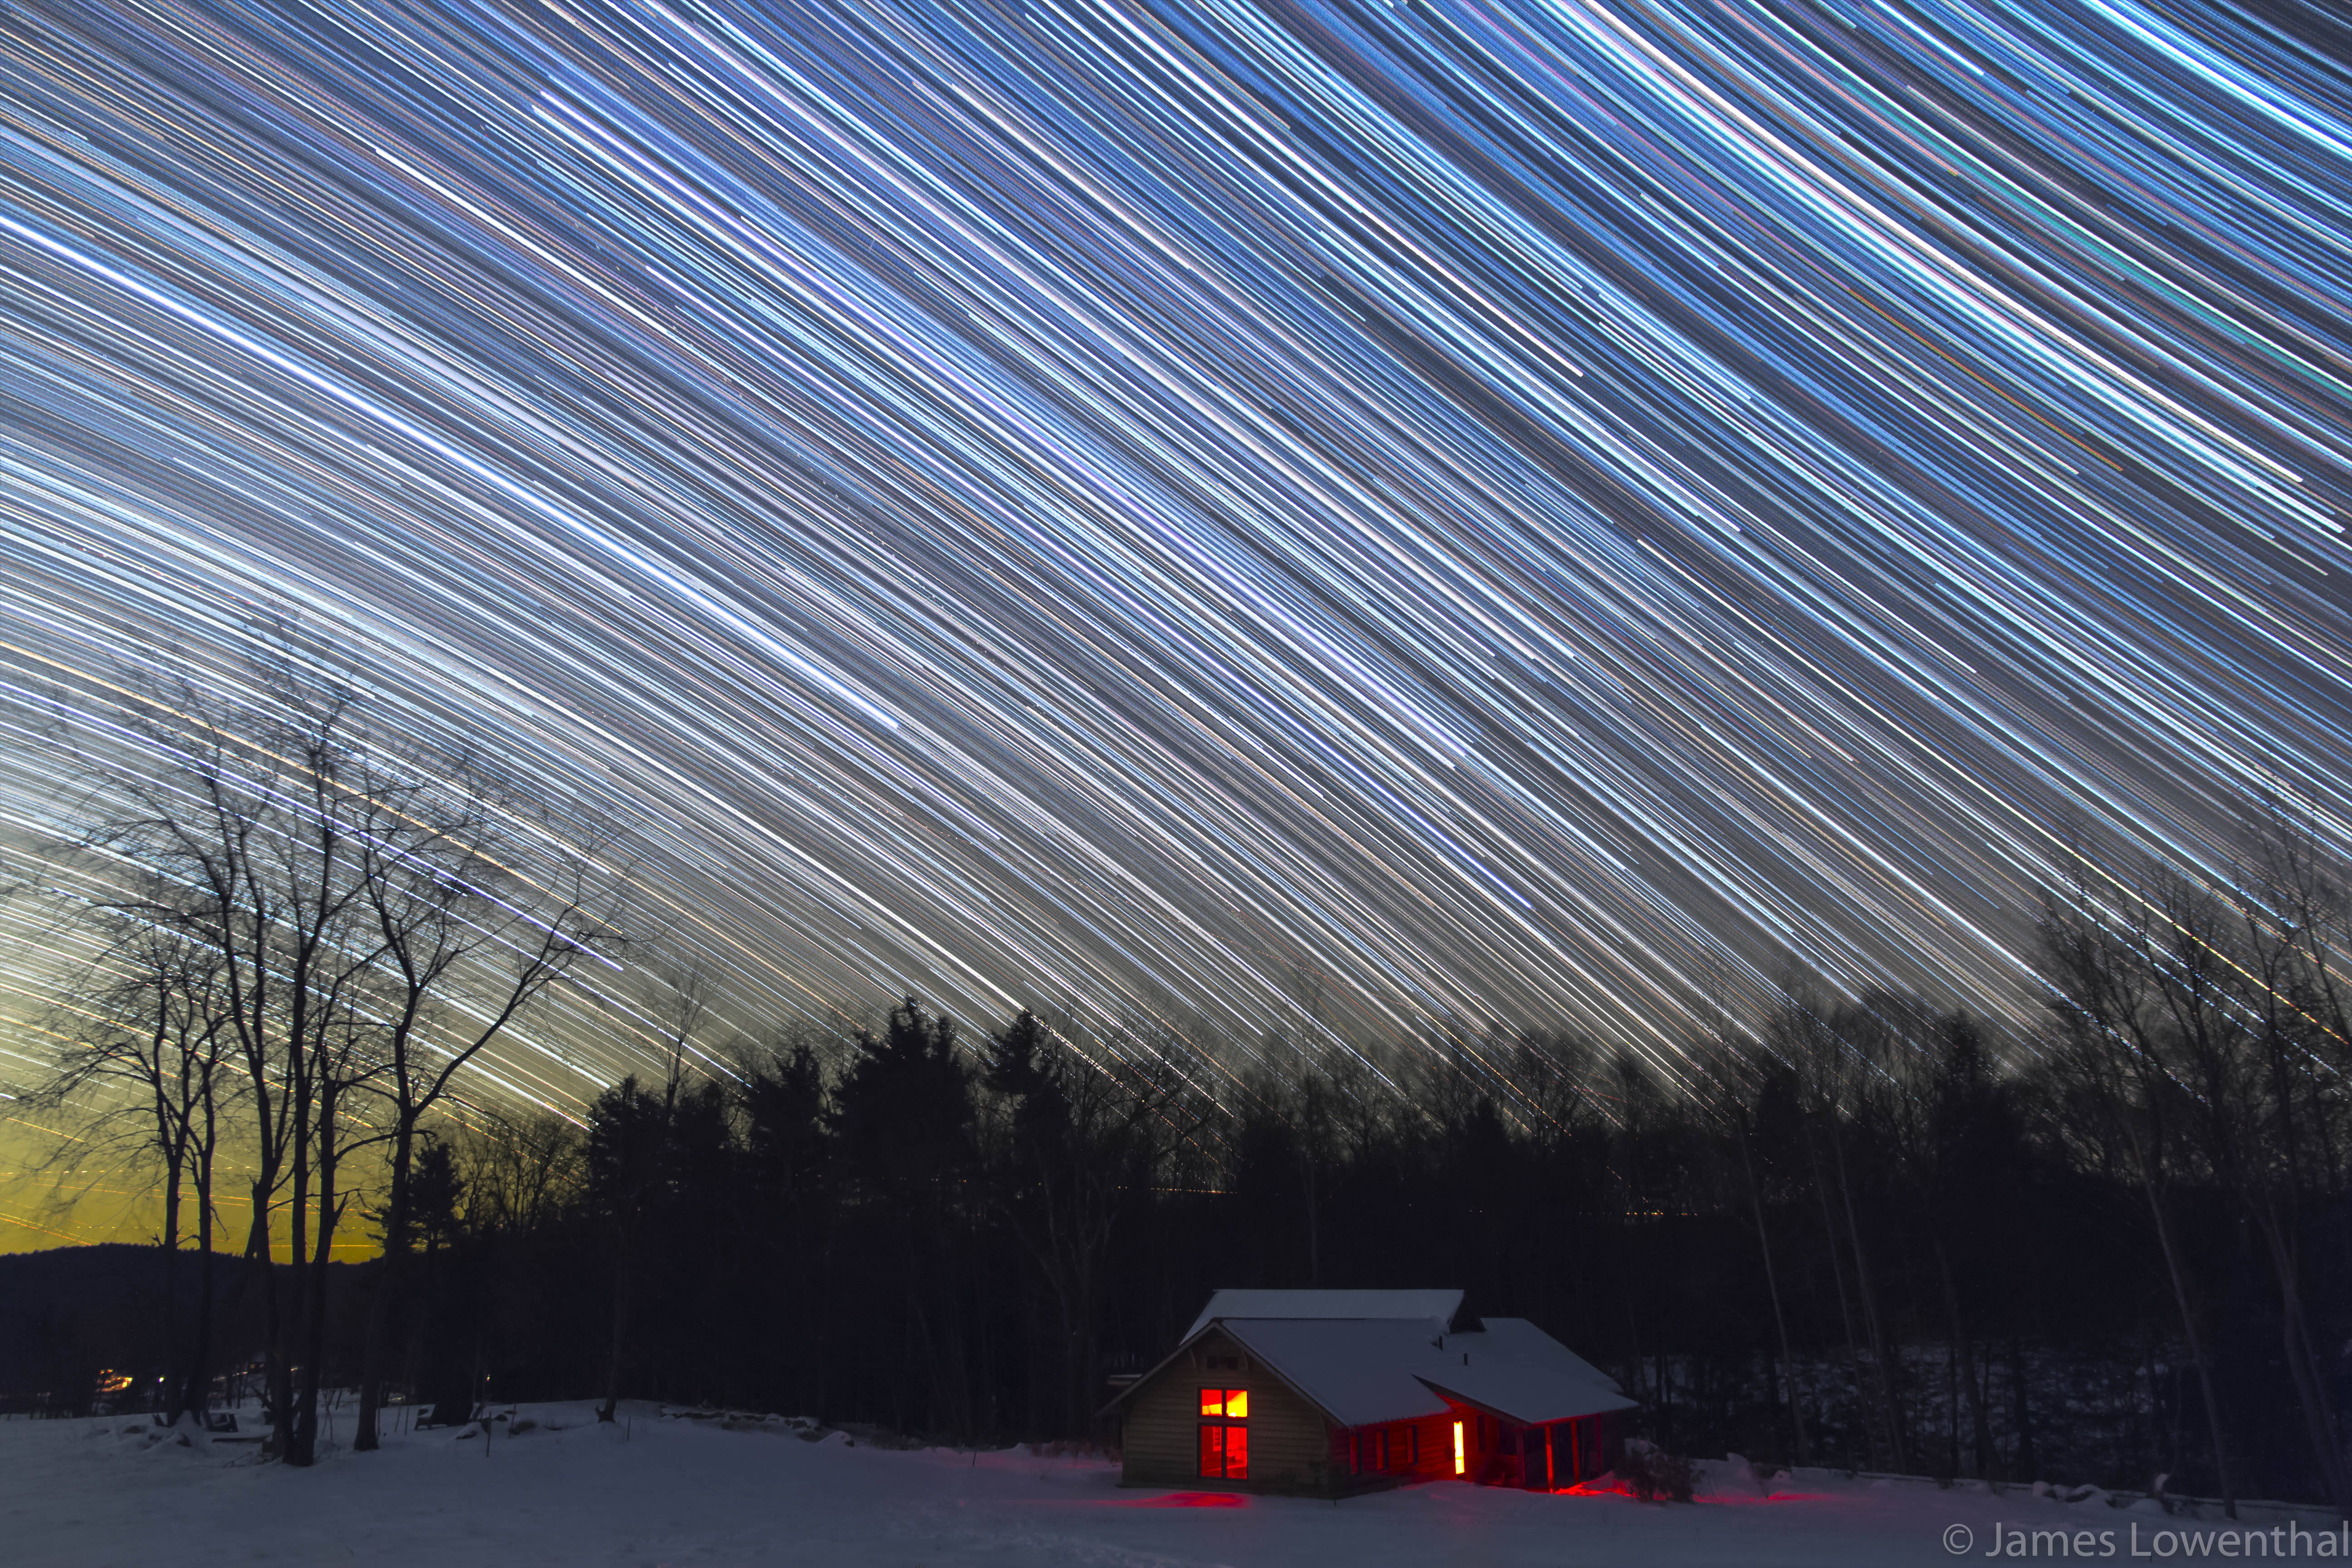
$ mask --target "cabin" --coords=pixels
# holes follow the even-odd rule
[[[1620,1453],[1617,1413],[1635,1406],[1613,1381],[1525,1320],[1466,1315],[1461,1290],[1226,1290],[1215,1291],[1173,1352],[1126,1386],[1103,1412],[1119,1422],[1123,1484],[1342,1497],[1420,1481],[1459,1480],[1540,1490],[1559,1490],[1615,1468]]]

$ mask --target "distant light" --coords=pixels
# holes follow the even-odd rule
[[[1454,1472],[1457,1477],[1466,1474],[1465,1426],[1464,1421],[1456,1420],[1453,1424],[1454,1460]]]

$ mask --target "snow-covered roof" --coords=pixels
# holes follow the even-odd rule
[[[1292,1319],[1223,1319],[1219,1326],[1259,1362],[1339,1425],[1351,1427],[1445,1413],[1446,1401],[1413,1375],[1414,1367],[1434,1368],[1439,1336],[1432,1323],[1394,1321],[1314,1321]]]
[[[1188,1341],[1212,1321],[1222,1318],[1316,1320],[1403,1320],[1450,1326],[1459,1310],[1465,1292],[1457,1289],[1222,1289],[1215,1291],[1183,1337]]]
[[[1414,1375],[1433,1387],[1519,1423],[1535,1424],[1636,1407],[1637,1402],[1625,1396],[1616,1382],[1525,1319],[1487,1318],[1482,1332],[1446,1336],[1435,1367]]]
[[[1533,1425],[1633,1407],[1613,1381],[1524,1319],[1486,1319],[1482,1331],[1437,1333],[1427,1321],[1223,1318],[1218,1326],[1342,1426],[1356,1426],[1444,1414],[1449,1395],[1518,1424]]]
[[[1219,1328],[1335,1422],[1352,1427],[1445,1414],[1454,1399],[1519,1424],[1533,1425],[1633,1407],[1612,1380],[1524,1319],[1464,1319],[1460,1290],[1222,1290],[1216,1291],[1174,1352],[1129,1388],[1140,1388],[1212,1327]]]

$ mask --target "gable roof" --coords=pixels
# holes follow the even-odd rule
[[[1432,1388],[1511,1420],[1530,1425],[1637,1407],[1638,1402],[1625,1396],[1616,1382],[1525,1319],[1489,1318],[1482,1333],[1447,1336],[1435,1366],[1414,1376]]]
[[[1461,1291],[1219,1291],[1172,1352],[1109,1403],[1112,1408],[1153,1381],[1204,1334],[1218,1328],[1337,1425],[1351,1427],[1444,1415],[1458,1401],[1517,1424],[1532,1425],[1634,1407],[1612,1380],[1524,1319],[1491,1319],[1467,1331],[1448,1331],[1446,1322],[1459,1317]],[[1288,1306],[1289,1315],[1242,1315],[1230,1308]]]
[[[1219,1319],[1360,1320],[1404,1320],[1438,1325],[1440,1331],[1455,1325],[1465,1291],[1440,1289],[1216,1289],[1183,1337],[1188,1341],[1212,1321]]]
[[[1439,1336],[1426,1321],[1262,1320],[1222,1320],[1224,1332],[1335,1423],[1349,1427],[1445,1414],[1445,1400],[1412,1374],[1414,1366],[1434,1367]]]

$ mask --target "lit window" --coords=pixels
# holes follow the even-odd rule
[[[1465,1425],[1463,1421],[1457,1420],[1453,1423],[1454,1472],[1457,1477],[1466,1474],[1466,1456]]]
[[[1247,1389],[1203,1388],[1200,1390],[1199,1474],[1207,1479],[1247,1479],[1248,1458],[1246,1418],[1250,1409]]]
[[[1202,1388],[1200,1392],[1200,1415],[1208,1417],[1223,1417],[1238,1420],[1247,1419],[1248,1414],[1248,1390],[1243,1389]]]

